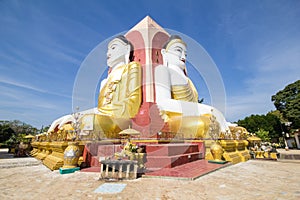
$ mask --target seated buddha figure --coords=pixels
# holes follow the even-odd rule
[[[156,102],[160,111],[160,113],[165,122],[169,125],[169,131],[175,133],[179,134],[179,136],[186,138],[209,138],[210,133],[215,132],[225,132],[229,130],[226,124],[226,121],[221,112],[210,106],[198,103],[198,94],[196,89],[192,82],[187,75],[186,62],[187,45],[178,35],[172,35],[163,47],[161,51],[163,58],[163,65],[160,65],[155,68],[155,80]]]
[[[123,36],[118,36],[108,43],[107,64],[109,66],[108,77],[101,82],[100,92],[98,98],[98,106],[94,109],[94,113],[85,113],[81,120],[82,126],[81,128],[83,131],[88,130],[93,130],[94,134],[100,134],[100,138],[106,137],[109,138],[119,138],[118,133],[122,130],[128,128],[131,122],[131,118],[135,117],[140,107],[142,97],[141,94],[142,75],[140,63],[133,62],[133,45]]]
[[[108,43],[107,58],[107,64],[109,68],[107,78],[102,81],[100,86],[100,90],[98,98],[98,107],[83,111],[79,111],[80,115],[77,120],[80,122],[80,127],[81,135],[85,135],[89,139],[93,138],[97,139],[102,138],[119,138],[118,134],[120,131],[129,127],[131,120],[137,113],[140,107],[142,97],[141,96],[141,83],[142,85],[141,76],[141,67],[139,63],[133,61],[133,45],[123,36],[121,35],[116,37]],[[74,123],[75,120],[73,115],[66,115],[54,121],[50,128],[50,132],[57,126],[59,130],[63,130],[67,123]]]

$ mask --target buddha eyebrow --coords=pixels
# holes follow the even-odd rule
[[[117,46],[117,44],[114,44],[114,43],[109,46],[111,48],[115,46]]]
[[[183,48],[179,46],[178,46],[174,48],[177,49],[183,50]]]
[[[173,50],[180,50],[186,54],[187,54],[187,50],[184,50],[182,47],[178,46],[173,48],[175,49]]]

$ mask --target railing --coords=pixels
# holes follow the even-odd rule
[[[138,165],[138,161],[132,160],[101,160],[101,165],[99,181],[101,179],[112,179],[116,180],[129,179],[136,179],[137,177]],[[105,168],[105,172],[104,170]]]

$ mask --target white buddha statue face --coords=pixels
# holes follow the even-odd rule
[[[129,61],[130,45],[125,43],[121,39],[115,38],[108,44],[107,57],[107,65],[110,67],[114,68],[116,65],[128,63]]]
[[[168,66],[171,65],[177,66],[181,68],[183,71],[185,68],[186,57],[187,52],[186,45],[180,40],[176,39],[175,42],[172,42],[172,41],[167,45],[166,49],[162,49],[162,53],[164,60],[164,65]]]

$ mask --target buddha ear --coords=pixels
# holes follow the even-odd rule
[[[127,45],[127,47],[125,55],[125,63],[127,64],[131,61],[129,60],[130,54],[130,45]]]
[[[167,60],[169,59],[166,58],[167,54],[166,53],[166,49],[161,49],[161,53],[163,58],[163,64],[166,66],[168,66],[168,61]]]

